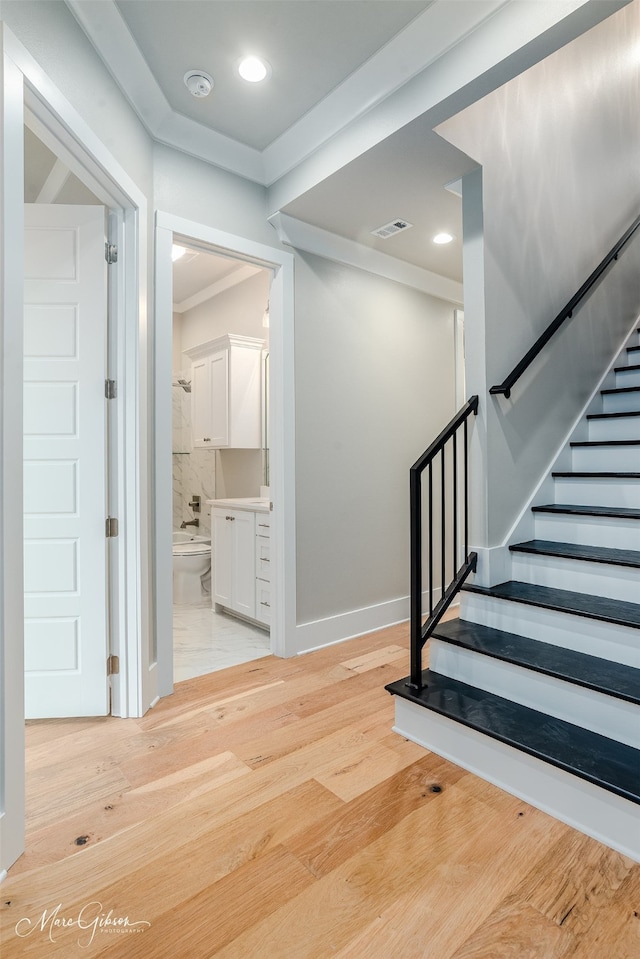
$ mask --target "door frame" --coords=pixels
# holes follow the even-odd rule
[[[166,695],[173,690],[172,571],[172,442],[167,423],[171,423],[172,327],[172,270],[171,247],[175,233],[207,251],[237,258],[271,271],[269,348],[271,365],[270,378],[270,494],[274,507],[272,524],[271,559],[273,563],[271,645],[274,655],[289,656],[295,654],[296,610],[295,488],[294,337],[294,254],[279,248],[269,246],[161,211],[157,211],[155,234],[155,332],[154,355],[155,385],[155,587],[154,592],[160,695]]]
[[[111,479],[117,500],[121,529],[111,571],[116,577],[112,591],[112,645],[120,660],[120,673],[112,678],[113,714],[140,717],[156,696],[157,670],[150,652],[150,625],[148,613],[148,551],[142,548],[148,537],[147,454],[147,382],[146,305],[147,277],[147,206],[145,196],[10,30],[0,22],[2,45],[2,88],[0,95],[1,152],[0,157],[0,227],[2,243],[0,278],[0,358],[3,380],[0,396],[0,484],[0,530],[3,536],[0,557],[0,835],[0,879],[24,849],[24,739],[23,652],[22,413],[23,215],[24,177],[23,128],[26,117],[31,127],[110,210],[122,255],[114,267],[112,319],[116,337],[116,372],[119,388]]]

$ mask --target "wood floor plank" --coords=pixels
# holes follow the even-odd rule
[[[599,907],[588,930],[576,938],[576,945],[572,952],[567,951],[560,959],[591,959],[595,956],[606,956],[611,959],[637,959],[640,953],[640,867],[636,866],[625,878],[607,904]]]
[[[342,661],[341,665],[347,669],[354,672],[359,673],[367,671],[381,665],[385,665],[399,660],[406,661],[406,650],[402,647],[395,644],[371,651],[363,655]]]
[[[527,876],[514,894],[559,926],[572,931],[583,933],[588,929],[598,911],[608,907],[622,884],[633,873],[640,874],[640,866],[615,851],[608,849],[592,839],[576,832],[562,836],[556,849],[550,850],[547,860],[541,863],[541,868]],[[560,873],[548,865],[557,860],[564,862],[566,870]]]
[[[432,754],[428,754],[348,804],[338,813],[321,820],[306,831],[300,833],[294,842],[287,844],[291,851],[318,877],[327,874],[399,823],[408,815],[436,799],[464,774],[462,770]]]
[[[566,955],[572,955],[575,948],[575,939],[569,930],[563,929],[525,903],[511,902],[496,909],[450,958],[453,959],[526,959],[561,959]]]

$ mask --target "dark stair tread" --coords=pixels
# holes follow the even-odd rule
[[[574,441],[569,444],[573,448],[588,448],[611,447],[632,447],[636,446],[640,447],[640,440],[624,439],[626,440],[612,440],[590,441]]]
[[[632,471],[553,471],[551,477],[558,478],[602,478],[609,479],[613,478],[628,479],[640,479],[640,472]]]
[[[640,509],[621,507],[587,506],[568,504],[547,504],[549,505],[536,506],[532,507],[532,512],[537,512],[566,515],[593,516],[611,518],[618,518],[640,520]]]
[[[630,353],[636,352],[640,352],[640,345],[638,345],[633,347],[627,348],[627,352]]]
[[[640,704],[640,669],[569,649],[478,624],[458,619],[438,625],[432,637],[466,649],[566,681],[633,703]]]
[[[605,419],[629,417],[640,417],[640,411],[616,411],[618,412],[599,413],[587,414],[587,420],[600,419]]]
[[[509,581],[493,587],[485,587],[464,584],[464,590],[501,599],[549,609],[619,625],[640,629],[640,605],[626,601],[618,600],[571,591],[546,587],[515,581]]]
[[[388,691],[564,770],[633,802],[640,803],[640,750],[587,730],[445,676],[427,670],[423,674],[424,688],[419,692],[411,690],[404,679],[388,685]]]
[[[640,386],[633,386],[629,387],[621,387],[604,389],[600,391],[602,395],[620,394],[624,394],[637,392],[640,393]]]
[[[538,555],[542,555],[629,567],[640,568],[640,551],[596,546],[591,546],[535,539],[510,546],[510,551]]]
[[[640,371],[640,364],[628,364],[630,365],[617,367],[614,370],[615,373],[619,373],[631,371]]]

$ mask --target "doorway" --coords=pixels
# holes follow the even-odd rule
[[[173,323],[172,250],[174,239],[180,237],[186,247],[235,261],[236,266],[256,268],[267,272],[270,278],[269,291],[269,502],[274,505],[270,517],[270,567],[272,572],[270,640],[272,654],[283,656],[294,653],[296,626],[295,597],[295,473],[293,351],[293,256],[290,252],[159,211],[156,215],[156,306],[154,366],[157,387],[155,393],[155,570],[154,595],[160,695],[168,695],[173,688],[172,527],[173,503],[172,474],[172,437],[165,425],[172,422]],[[224,487],[218,487],[215,492],[219,495]]]
[[[268,398],[266,370],[269,345],[269,305],[271,270],[230,256],[188,245],[190,239],[174,234],[172,243],[173,279],[172,328],[172,538],[173,592],[173,665],[175,682],[265,656],[271,652],[269,628],[255,607],[246,616],[227,606],[217,587],[232,571],[220,569],[221,564],[230,564],[219,535],[225,529],[212,523],[213,504],[221,500],[241,506],[248,500],[269,502],[268,467]],[[215,395],[211,371],[230,361],[228,348],[210,355],[211,343],[222,347],[229,338],[248,347],[251,376],[241,385],[231,380],[244,372],[225,369],[226,390],[242,388],[237,409],[228,408],[229,395]],[[226,410],[217,429],[209,425],[212,404]],[[256,566],[254,542],[243,559],[249,567]],[[243,436],[234,436],[234,417],[243,417]],[[240,518],[255,525],[253,511],[245,509]]]

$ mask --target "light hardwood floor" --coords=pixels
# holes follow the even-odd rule
[[[267,658],[187,681],[140,720],[97,719],[28,723],[28,849],[1,886],[1,958],[100,956],[133,959],[521,959],[640,959],[640,866],[393,733],[393,701],[383,686],[407,673],[408,629],[403,625],[293,660]]]

